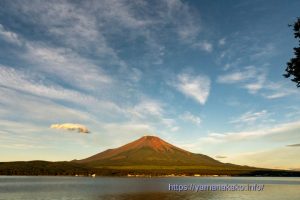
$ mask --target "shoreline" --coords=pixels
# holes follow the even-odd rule
[[[0,177],[73,177],[77,178],[81,177],[90,178],[104,177],[119,178],[185,178],[183,177],[190,178],[232,178],[245,177],[252,178],[250,177],[261,178],[268,178],[266,177],[273,178],[300,178],[300,176],[260,176],[254,175],[256,176],[242,175],[233,175],[235,176],[229,175],[202,175],[198,176],[180,175],[154,175],[131,175],[127,176],[113,175],[97,175],[93,176],[89,175],[44,175],[7,175],[1,174]]]

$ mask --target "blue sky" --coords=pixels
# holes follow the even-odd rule
[[[177,146],[193,152],[206,154],[222,161],[266,167],[291,169],[300,168],[300,134],[300,109],[299,104],[300,92],[292,82],[282,76],[286,63],[293,55],[292,48],[297,45],[291,29],[287,26],[295,21],[300,7],[299,1],[202,1],[184,1],[174,0],[152,1],[93,1],[33,1],[29,4],[22,1],[0,1],[0,142],[1,161],[42,159],[47,160],[69,160],[83,158],[109,148],[113,148],[139,138],[144,135],[156,135]],[[89,129],[89,135],[58,126],[66,123],[71,123]]]

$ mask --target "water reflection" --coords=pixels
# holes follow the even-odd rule
[[[0,177],[0,200],[80,200],[148,200],[152,199],[157,200],[159,199],[164,200],[172,199],[177,200],[181,199],[194,200],[278,200],[286,199],[289,200],[299,200],[300,194],[300,178],[280,178],[254,177],[236,178],[232,177],[222,178],[210,178],[212,177],[200,178],[187,177],[181,178],[131,178],[103,177],[95,178],[81,177],[77,178],[73,177]],[[266,184],[263,192],[241,192],[204,191],[194,192],[190,191],[186,192],[168,191],[168,185],[169,184],[220,184],[224,183],[233,184],[252,184],[250,183]]]
[[[184,200],[182,199],[191,200],[207,200],[214,199],[214,195],[212,192],[198,193],[190,193],[186,192],[178,193],[180,192],[164,193],[156,193],[152,192],[150,193],[140,193],[130,194],[112,195],[108,195],[99,197],[99,200]]]

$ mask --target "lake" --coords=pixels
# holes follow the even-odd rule
[[[300,200],[300,178],[254,177],[157,177],[153,178],[139,177],[79,177],[23,176],[0,176],[0,199],[3,200],[91,200],[140,200],[138,199],[146,200],[150,199],[161,200],[173,199],[206,200],[220,200],[222,199],[229,200]],[[178,192],[180,191],[170,190],[170,184],[179,186],[190,185],[197,186],[202,185],[253,185],[257,184],[264,187],[262,191],[194,191],[189,190]]]

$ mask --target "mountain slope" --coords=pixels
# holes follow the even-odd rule
[[[195,154],[184,150],[172,145],[157,137],[153,136],[145,136],[137,140],[115,149],[109,149],[97,154],[82,160],[75,161],[79,163],[84,163],[94,167],[99,166],[123,166],[146,165],[171,166],[220,166],[224,165],[224,164],[205,155],[199,154]]]
[[[148,175],[152,176],[171,175],[180,175],[194,176],[195,174],[202,175],[216,175],[239,176],[300,176],[300,172],[294,171],[266,169],[222,163],[205,155],[192,153],[174,146],[164,141],[157,137],[151,136],[145,136],[135,141],[115,149],[110,149],[103,152],[82,160],[76,160],[69,162],[28,161],[6,162],[0,162],[0,175],[87,175],[95,174],[98,176],[119,176],[138,175]]]

